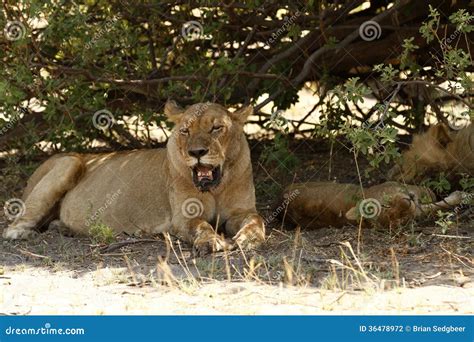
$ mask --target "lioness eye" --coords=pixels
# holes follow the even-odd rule
[[[222,130],[223,128],[223,126],[213,126],[213,129],[212,127],[211,133],[213,132],[217,132]]]
[[[189,129],[185,128],[181,128],[180,131],[181,134],[184,135],[188,135],[189,133]]]

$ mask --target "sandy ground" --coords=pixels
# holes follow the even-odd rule
[[[413,289],[403,288],[387,291],[330,291],[311,288],[276,286],[245,282],[213,282],[181,289],[163,286],[153,287],[136,287],[112,283],[120,269],[104,269],[82,275],[78,275],[73,272],[52,272],[46,269],[37,268],[25,269],[21,272],[6,268],[0,278],[0,314],[7,314],[187,314],[331,314],[474,314],[474,287],[431,286]]]
[[[133,237],[119,235],[111,246],[98,245],[86,237],[68,237],[54,231],[48,231],[29,241],[5,241],[0,238],[0,315],[43,314],[400,314],[449,314],[474,313],[474,213],[470,213],[444,233],[434,222],[436,217],[391,231],[364,229],[359,240],[357,227],[325,228],[299,232],[283,229],[278,221],[272,222],[266,244],[246,256],[235,252],[192,259],[189,246],[172,241],[177,254],[170,253],[163,236],[145,237],[146,242],[120,245]],[[297,141],[289,150],[301,161],[294,174],[255,162],[254,169],[259,211],[265,218],[272,213],[272,202],[283,186],[294,181],[315,181],[333,179],[343,182],[357,183],[358,179],[352,154],[344,149],[335,149],[328,165],[329,147],[314,141]],[[26,177],[7,176],[1,179],[5,187],[0,193],[4,199],[20,196]],[[363,181],[365,186],[383,180],[387,169],[375,171],[374,178]],[[172,280],[164,278],[157,266],[165,258]],[[258,142],[251,151],[258,162],[265,145]],[[7,223],[0,211],[0,233]],[[361,159],[358,164],[363,170],[368,163]],[[354,256],[347,247],[348,242],[356,252]],[[359,261],[363,271],[356,266]]]

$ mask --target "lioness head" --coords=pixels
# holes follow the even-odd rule
[[[414,136],[410,149],[403,153],[401,163],[392,168],[389,172],[389,178],[395,180],[406,182],[419,181],[432,174],[436,174],[447,169],[450,161],[452,157],[446,148],[452,141],[451,135],[447,126],[443,124],[439,124],[429,128],[427,132],[423,134]]]
[[[199,103],[184,109],[180,107],[173,101],[168,101],[165,107],[165,113],[170,121],[176,123],[168,142],[168,154],[176,168],[184,177],[190,177],[196,188],[203,192],[218,187],[225,175],[226,169],[241,153],[242,143],[246,144],[243,132],[243,126],[248,116],[253,113],[253,109],[250,105],[234,112],[230,112],[222,106],[212,103]]]
[[[388,182],[376,185],[365,190],[365,195],[367,199],[361,201],[354,207],[349,210],[345,215],[348,220],[356,222],[362,217],[373,219],[373,223],[387,227],[391,225],[397,225],[404,224],[416,217],[419,212],[421,203],[430,202],[435,199],[434,193],[430,190],[421,186],[405,185],[394,182]]]
[[[354,223],[358,222],[361,216],[372,220],[372,223],[387,227],[391,224],[399,225],[401,223],[405,223],[410,219],[415,217],[417,207],[416,205],[418,200],[415,194],[411,193],[401,193],[383,194],[374,198],[369,198],[364,201],[357,202],[357,205],[346,212],[345,217]]]

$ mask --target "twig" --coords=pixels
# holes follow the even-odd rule
[[[293,86],[297,86],[304,82],[313,70],[313,66],[316,62],[317,59],[327,52],[333,50],[339,51],[360,37],[359,29],[356,29],[351,33],[343,40],[339,43],[333,46],[329,45],[325,45],[321,47],[311,54],[305,62],[301,71],[291,82]],[[394,12],[399,9],[400,5],[398,2],[396,5],[372,18],[372,21],[378,22],[390,15]],[[284,89],[280,89],[271,95],[265,100],[261,103],[254,107],[258,110],[263,107],[270,102],[283,93]]]
[[[461,239],[465,239],[469,240],[474,238],[467,236],[463,236],[449,235],[435,234],[434,233],[430,235],[440,237],[446,238]]]
[[[134,240],[120,241],[122,242],[113,243],[109,245],[102,248],[101,247],[100,253],[102,254],[111,252],[121,248],[122,247],[133,244],[144,243],[148,243],[159,242],[159,240],[151,239],[132,239]]]
[[[127,255],[123,255],[125,256],[123,257],[126,263],[128,269],[131,274],[132,280],[134,285],[138,286],[140,284],[137,279],[136,275],[130,262],[130,260]],[[129,283],[128,285],[130,285]]]
[[[28,256],[42,259],[46,259],[50,258],[50,257],[34,253],[28,251],[23,249],[18,249],[20,252],[21,253]]]
[[[433,279],[438,277],[443,273],[441,272],[437,272],[437,273],[430,276],[425,276],[426,279]]]
[[[251,31],[250,31],[242,45],[239,48],[237,52],[230,62],[230,64],[233,64],[244,52],[251,40],[255,34],[257,26],[255,25],[254,25]],[[222,89],[227,81],[228,79],[228,75],[225,75],[222,79],[219,84],[218,89]]]
[[[452,256],[456,259],[463,265],[472,270],[473,269],[474,269],[472,266],[466,264],[461,258],[465,258],[467,262],[473,265],[474,263],[470,260],[461,255],[459,255],[446,249],[442,246],[440,246],[442,250],[450,256]]]
[[[431,83],[427,81],[419,80],[407,80],[409,81],[405,81],[395,82],[398,84],[421,84],[426,85],[426,86],[435,88],[457,99],[467,106],[468,107],[472,109],[474,108],[474,105],[462,97],[447,90],[440,86],[436,84]]]

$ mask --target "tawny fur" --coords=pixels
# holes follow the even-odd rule
[[[401,164],[394,167],[389,173],[389,178],[408,183],[420,181],[431,175],[438,175],[443,171],[449,179],[457,175],[455,174],[464,173],[470,175],[474,175],[474,125],[472,124],[457,131],[453,131],[443,124],[439,124],[429,128],[427,132],[414,136],[413,142],[408,150],[403,153]]]
[[[310,182],[291,185],[284,190],[283,198],[290,198],[285,215],[285,220],[305,228],[317,228],[330,226],[337,227],[352,223],[358,223],[360,218],[360,204],[363,199],[375,199],[380,205],[380,211],[371,219],[364,219],[364,222],[384,227],[392,227],[407,223],[418,215],[421,201],[426,200],[430,201],[435,199],[433,193],[425,188],[411,185],[404,185],[394,182],[388,182],[370,187],[363,190],[358,186],[351,184],[342,184],[327,182]]]
[[[25,214],[17,219],[4,231],[3,237],[13,239],[28,238],[46,216],[54,215],[51,211],[59,207],[58,217],[63,224],[76,233],[87,234],[90,225],[97,221],[111,227],[114,231],[133,233],[140,231],[147,233],[169,232],[194,245],[198,252],[221,250],[235,243],[245,248],[260,244],[264,239],[264,224],[255,207],[255,194],[249,148],[243,132],[243,125],[253,110],[250,106],[232,113],[219,105],[210,103],[193,105],[185,110],[170,101],[165,108],[165,113],[175,124],[166,149],[142,150],[127,152],[99,154],[63,154],[52,157],[42,164],[30,178],[23,197],[26,207]],[[207,192],[202,192],[193,184],[191,168],[197,163],[197,158],[189,154],[190,148],[205,148],[210,151],[199,160],[203,163],[222,167],[222,177],[219,185]],[[234,240],[232,244],[217,234],[209,222],[225,223],[224,229]],[[183,205],[188,200],[199,204],[193,207],[201,213],[196,217],[184,214]],[[212,129],[216,126],[220,127],[217,132]]]

